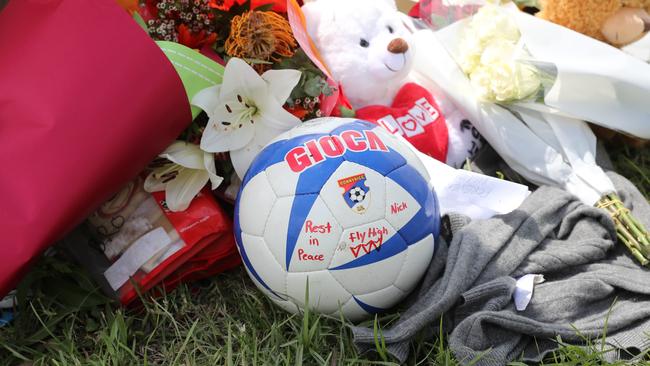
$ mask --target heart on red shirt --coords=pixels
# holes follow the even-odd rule
[[[400,134],[420,151],[442,162],[446,162],[448,143],[448,132],[445,118],[442,114],[431,93],[416,83],[407,83],[398,92],[391,106],[367,106],[356,111],[357,118],[375,123],[385,128],[393,134]]]

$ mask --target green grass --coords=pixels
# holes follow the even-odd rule
[[[376,329],[378,352],[372,355],[359,355],[352,344],[351,335],[343,320],[320,317],[312,313],[290,315],[277,308],[256,289],[241,269],[195,284],[184,286],[158,300],[146,302],[143,308],[135,310],[122,309],[102,296],[85,273],[71,264],[52,258],[44,258],[22,285],[23,293],[29,291],[31,300],[22,299],[17,320],[9,326],[0,328],[0,365],[303,365],[395,365],[386,350],[379,334],[397,318],[395,313],[365,324]],[[618,171],[633,180],[648,198],[650,191],[650,149],[641,151],[620,148],[611,150]],[[423,335],[411,345],[410,365],[459,365],[445,344],[444,333],[428,341]],[[557,339],[562,348],[547,358],[546,365],[602,365],[603,350],[598,342],[587,340],[588,348],[570,346]]]
[[[239,269],[211,280],[190,286],[184,286],[160,299],[147,302],[143,309],[129,311],[109,304],[96,293],[89,292],[88,303],[70,304],[70,298],[42,296],[21,311],[21,316],[13,326],[4,328],[0,333],[0,365],[29,361],[35,365],[159,365],[340,365],[395,364],[377,357],[368,359],[357,354],[352,344],[350,335],[342,320],[325,318],[309,313],[300,316],[290,315],[277,308],[253,286],[243,270]],[[421,361],[425,364],[437,363],[435,359],[446,359],[448,364],[455,364],[448,351],[434,354],[433,350],[440,349],[439,345],[423,342],[414,348],[414,361]],[[83,274],[69,265],[64,265],[49,259],[40,265],[51,273],[67,267],[54,277],[62,277],[74,287]],[[40,279],[37,288],[47,288],[52,285],[49,277]],[[387,323],[395,316],[381,319]]]

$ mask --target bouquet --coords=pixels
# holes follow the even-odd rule
[[[166,191],[166,205],[173,211],[182,211],[188,208],[192,200],[208,182],[213,190],[224,184],[224,177],[231,187],[222,193],[233,201],[237,186],[254,158],[267,143],[277,136],[306,120],[331,114],[340,95],[336,84],[331,80],[306,36],[299,18],[300,10],[297,2],[262,0],[195,0],[145,0],[141,1],[120,1],[165,52],[176,67],[184,81],[193,110],[194,120],[181,136],[150,165],[150,172],[144,184],[148,192]]]
[[[650,259],[650,239],[646,230],[622,204],[612,183],[595,161],[596,138],[585,121],[643,138],[650,138],[650,126],[647,122],[650,111],[645,101],[650,95],[650,66],[619,50],[559,26],[523,13],[512,3],[504,5],[490,4],[482,6],[471,18],[459,19],[435,32],[424,30],[415,36],[425,51],[417,55],[416,66],[420,78],[441,85],[470,115],[477,128],[509,165],[533,183],[559,186],[579,197],[584,203],[606,209],[615,221],[619,238],[642,264],[648,264]],[[434,56],[437,63],[430,63]]]

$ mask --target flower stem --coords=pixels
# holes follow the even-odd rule
[[[596,207],[606,210],[613,220],[616,228],[618,240],[625,245],[634,257],[644,266],[650,263],[650,236],[645,228],[631,213],[623,204],[617,194],[608,194],[601,199],[596,205]]]

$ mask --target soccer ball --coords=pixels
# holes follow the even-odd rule
[[[253,162],[243,180],[236,205],[234,226],[237,245],[248,273],[259,289],[284,309],[295,313],[307,305],[319,313],[337,316],[341,313],[353,322],[393,307],[415,287],[430,263],[440,224],[438,203],[427,173],[420,160],[406,144],[377,125],[352,119],[320,118],[303,124],[278,137],[263,149]]]

